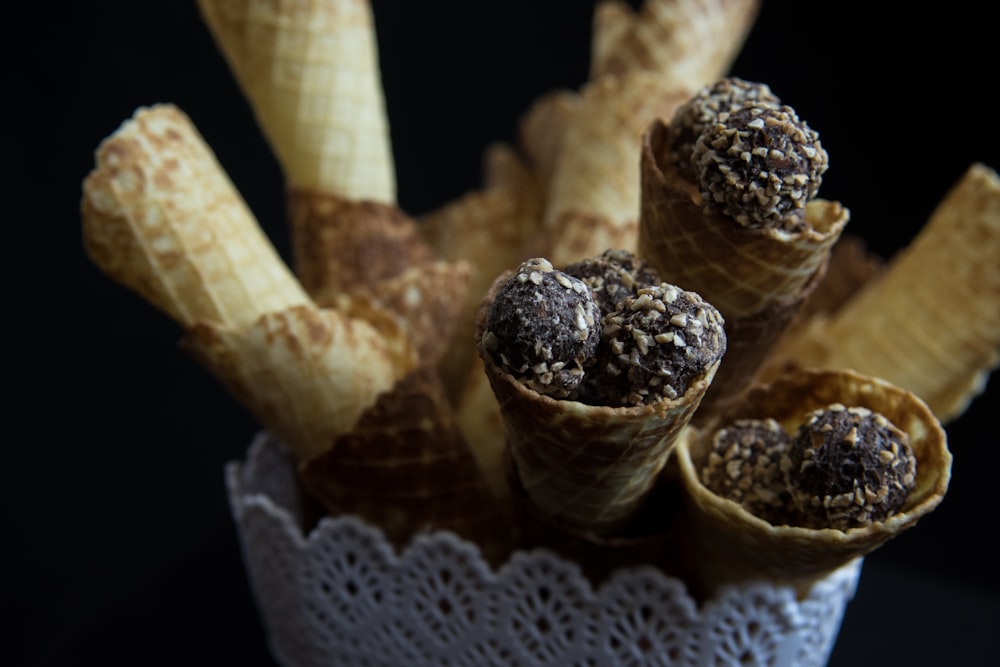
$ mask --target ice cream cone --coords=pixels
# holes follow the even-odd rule
[[[1000,176],[986,165],[973,164],[946,195],[912,243],[890,260],[880,278],[870,283],[833,314],[798,333],[778,354],[782,359],[826,367],[848,367],[886,379],[919,395],[943,422],[962,414],[969,402],[982,391],[990,373],[1000,361]]]
[[[91,259],[109,276],[133,290],[185,328],[201,320],[236,327],[252,324],[263,314],[311,302],[280,257],[213,154],[187,116],[173,104],[141,108],[100,145],[96,153],[96,166],[83,183],[82,219],[84,247]]]
[[[752,380],[755,373],[821,277],[833,247],[848,222],[849,212],[838,203],[815,198],[805,206],[804,226],[800,231],[744,226],[723,215],[704,212],[699,188],[677,170],[666,149],[667,125],[655,120],[644,133],[641,165],[642,187],[642,209],[639,226],[638,252],[666,281],[697,292],[724,315],[730,348],[698,420],[707,418],[737,398]]]
[[[697,408],[718,367],[718,361],[710,365],[690,383],[689,389],[679,397],[631,407],[614,407],[590,405],[572,400],[555,399],[537,392],[501,368],[482,342],[489,308],[499,287],[513,272],[508,272],[498,277],[487,294],[477,315],[476,330],[480,357],[503,419],[507,445],[522,487],[539,514],[569,531],[581,531],[606,536],[624,528],[631,522],[652,488],[672,449],[675,439]]]
[[[884,416],[906,433],[916,458],[916,483],[900,511],[881,521],[846,530],[805,528],[793,525],[773,525],[747,511],[742,505],[713,493],[701,483],[699,473],[707,455],[711,433],[691,427],[679,438],[670,472],[679,476],[689,523],[682,547],[691,587],[699,595],[708,596],[727,583],[762,580],[795,587],[803,596],[816,581],[835,569],[869,553],[914,524],[940,504],[949,484],[951,460],[944,431],[925,403],[910,392],[889,383],[851,371],[802,369],[752,389],[743,403],[727,417],[727,421],[741,418],[774,419],[791,433],[804,420],[807,412],[834,404],[865,407]]]
[[[595,9],[591,64],[591,80],[605,75],[640,70],[654,71],[664,78],[669,88],[695,90],[727,74],[756,19],[760,8],[760,0],[646,0],[636,13],[622,2],[601,2]]]
[[[245,0],[241,1],[199,0],[200,11],[247,99],[291,187],[313,189],[350,199],[395,203],[395,172],[379,64],[374,23],[369,0]]]
[[[328,451],[300,464],[300,473],[306,489],[334,516],[346,513],[355,514],[380,527],[395,545],[403,547],[413,535],[430,530],[449,530],[476,543],[492,562],[499,562],[515,541],[505,504],[493,499],[464,438],[459,430],[446,394],[438,376],[425,366],[405,376],[365,411],[351,432],[336,438]]]
[[[588,84],[581,90],[579,101],[569,118],[549,188],[542,222],[543,234],[532,256],[546,256],[557,266],[600,254],[609,249],[635,250],[640,200],[640,185],[638,155],[643,130],[652,119],[670,116],[690,96],[690,92],[663,89],[661,76],[648,72],[631,72],[618,77],[606,77]]]

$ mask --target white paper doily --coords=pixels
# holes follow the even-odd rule
[[[250,582],[274,658],[287,667],[586,667],[627,666],[720,667],[724,666],[821,667],[827,663],[849,600],[854,596],[862,561],[857,559],[815,586],[807,600],[797,601],[792,590],[761,583],[728,588],[699,608],[682,583],[652,567],[621,569],[595,589],[576,565],[546,550],[516,552],[500,570],[492,570],[474,545],[446,531],[419,535],[398,555],[378,529],[354,517],[325,517],[306,535],[300,526],[302,512],[292,463],[280,446],[262,432],[253,440],[245,463],[232,462],[225,467],[228,492]]]

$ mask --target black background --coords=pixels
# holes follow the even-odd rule
[[[288,258],[281,174],[243,98],[191,2],[153,3],[117,0],[98,3],[57,2],[10,10],[3,29],[6,154],[3,159],[6,429],[3,440],[3,610],[14,664],[269,664],[246,587],[224,496],[222,465],[241,456],[257,426],[243,409],[175,347],[179,331],[166,317],[100,273],[82,253],[79,210],[81,180],[93,165],[93,149],[140,105],[173,101],[191,117],[282,254]],[[997,71],[994,23],[975,3],[943,3],[926,12],[869,16],[864,3],[767,3],[732,73],[766,83],[819,132],[832,160],[821,194],[852,209],[849,231],[867,237],[873,250],[886,258],[910,241],[947,190],[975,160],[1000,168],[995,92]],[[556,87],[577,88],[587,76],[591,2],[413,2],[374,0],[402,208],[416,215],[428,211],[479,185],[482,150],[489,142],[513,140],[517,118],[539,94]],[[938,510],[869,558],[861,588],[834,658],[840,664],[872,664],[896,645],[919,647],[904,664],[992,664],[1000,651],[1000,587],[993,544],[999,458],[995,424],[1000,382],[996,380],[948,430],[954,461],[952,488]]]

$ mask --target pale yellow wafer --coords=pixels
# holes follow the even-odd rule
[[[249,326],[238,329],[215,323],[197,323],[187,331],[181,345],[223,384],[262,424],[288,446],[300,460],[308,460],[328,450],[336,438],[351,431],[360,415],[415,365],[413,354],[401,332],[391,336],[385,326],[378,330],[366,320],[348,317],[339,311],[301,305],[264,314]]]
[[[507,479],[506,460],[506,438],[503,418],[496,396],[493,392],[481,358],[475,352],[469,365],[457,407],[457,419],[459,427],[469,442],[480,469],[483,473],[494,497],[500,499],[509,497],[510,491]],[[472,349],[476,349],[475,343],[470,341]]]
[[[126,285],[185,327],[203,320],[237,328],[253,323],[262,314],[308,303],[309,299],[274,248],[189,118],[172,104],[138,109],[132,118],[101,143],[96,154],[96,166],[83,183],[82,219],[85,248],[92,260],[112,278]]]
[[[946,195],[911,244],[891,259],[883,275],[853,297],[826,322],[806,329],[791,354],[783,353],[804,363],[853,368],[886,379],[921,396],[940,419],[948,421],[962,413],[970,401],[983,390],[989,373],[1000,363],[1000,175],[984,164],[973,164]]]
[[[379,64],[374,22],[369,0],[198,0],[200,11],[250,104],[262,130],[278,158],[288,183],[294,187],[318,190],[352,199],[368,199],[385,203],[395,203],[395,170]]]
[[[630,5],[622,0],[602,0],[595,5],[592,23],[592,31],[590,57],[590,79],[598,78],[604,74],[609,60],[613,55],[618,44],[628,32],[634,29],[636,14]]]
[[[538,97],[521,117],[518,127],[518,147],[525,155],[543,193],[546,191],[551,180],[565,140],[566,129],[580,101],[579,96],[575,91],[556,89]]]
[[[628,22],[620,3],[614,2],[611,9],[599,8],[595,15],[595,39],[592,48],[591,79],[597,79],[605,75],[637,70],[657,71],[664,79],[665,87],[695,90],[716,80],[728,72],[756,19],[761,5],[760,0],[646,0],[638,11]]]
[[[569,117],[547,195],[542,224],[549,234],[549,247],[536,248],[534,255],[547,256],[556,267],[600,254],[610,248],[635,250],[640,201],[639,152],[643,130],[654,119],[671,117],[676,109],[688,99],[691,93],[664,89],[661,76],[650,72],[629,72],[619,77],[605,77],[584,86],[573,114]]]

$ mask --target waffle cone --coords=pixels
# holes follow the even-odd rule
[[[944,430],[924,402],[914,394],[889,383],[851,371],[801,369],[754,388],[743,403],[731,413],[730,418],[774,418],[792,433],[799,426],[806,412],[836,403],[865,407],[882,414],[907,433],[917,460],[917,482],[902,510],[884,521],[845,531],[833,529],[811,529],[794,526],[774,526],[744,510],[741,505],[712,493],[700,483],[698,474],[710,445],[711,433],[690,427],[678,441],[672,474],[679,475],[689,525],[683,545],[685,566],[691,569],[689,580],[695,592],[708,596],[725,584],[751,580],[765,580],[784,585],[793,585],[803,596],[818,579],[855,559],[862,557],[913,525],[941,502],[949,484],[951,459]]]
[[[573,114],[569,118],[547,196],[543,225],[551,238],[553,228],[558,234],[540,256],[546,256],[557,266],[600,254],[610,248],[635,249],[640,200],[640,182],[637,155],[643,130],[654,118],[669,118],[688,97],[690,93],[664,89],[661,77],[649,72],[633,72],[617,77],[605,77],[584,86]]]
[[[236,329],[215,323],[199,322],[190,328],[181,342],[183,348],[211,373],[270,431],[288,446],[299,459],[311,459],[330,448],[335,438],[350,431],[362,413],[382,393],[392,387],[401,376],[415,366],[415,356],[402,331],[392,332],[392,320],[385,319],[378,330],[367,320],[349,317],[338,311],[307,306],[295,306],[288,309],[265,314],[248,327]]]
[[[402,548],[414,534],[429,530],[449,530],[476,543],[494,560],[508,549],[512,534],[505,506],[494,500],[458,427],[446,393],[437,374],[424,365],[409,373],[365,410],[352,430],[336,438],[327,451],[300,464],[300,475],[306,489],[332,516],[351,512],[381,528],[393,543]]]
[[[288,197],[293,259],[296,272],[311,297],[322,306],[339,306],[344,296],[368,299],[400,318],[413,341],[422,362],[433,365],[440,361],[451,343],[468,287],[471,269],[466,261],[438,261],[432,249],[422,237],[416,221],[395,206],[369,201],[350,200],[313,190],[289,189]]]
[[[639,237],[639,253],[669,282],[697,292],[721,311],[727,321],[759,313],[773,303],[796,298],[826,261],[848,220],[848,211],[838,203],[819,200],[810,201],[806,209],[807,229],[793,234],[780,230],[743,227],[726,216],[703,213],[700,195],[695,184],[680,175],[670,162],[665,149],[666,127],[664,122],[654,121],[644,134],[641,159],[642,197]]]
[[[698,188],[675,169],[663,149],[666,138],[666,124],[655,120],[644,133],[641,162],[642,207],[639,225],[638,253],[668,282],[697,292],[724,315],[728,345],[721,372],[726,379],[715,384],[698,421],[704,421],[736,399],[749,384],[800,308],[822,277],[833,247],[847,223],[849,214],[841,204],[816,199],[806,205],[806,230],[793,233],[780,230],[743,227],[726,216],[703,212]]]
[[[198,0],[201,14],[247,99],[264,134],[275,153],[289,185],[317,189],[351,199],[366,199],[386,203],[395,203],[395,172],[379,64],[374,23],[369,0],[281,0],[274,2],[259,0]]]
[[[821,354],[821,358],[805,359],[805,363],[819,363],[826,367],[851,367],[908,388],[927,402],[937,417],[947,422],[960,414],[983,389],[989,374],[1000,362],[1000,178],[995,171],[981,164],[972,165],[939,204],[914,241],[890,261],[883,275],[854,296],[823,325],[807,331],[812,350]]]
[[[679,575],[681,571],[676,560],[677,551],[674,546],[679,538],[681,500],[675,486],[662,483],[655,484],[643,506],[625,532],[609,536],[598,535],[588,530],[574,529],[540,511],[525,491],[515,466],[509,456],[504,459],[507,470],[513,517],[518,529],[518,548],[525,550],[544,548],[559,554],[577,564],[593,585],[598,586],[617,571],[623,568],[655,565],[660,572],[671,575]]]
[[[504,423],[507,446],[525,492],[538,512],[568,530],[583,531],[605,536],[626,527],[633,519],[650,492],[673,447],[675,439],[696,410],[718,367],[718,361],[691,383],[687,392],[679,398],[636,407],[593,406],[570,400],[556,400],[530,389],[498,366],[480,343],[479,354]],[[489,307],[501,283],[509,276],[510,271],[498,277],[487,294],[477,315],[476,340],[481,340]]]
[[[262,314],[308,303],[309,299],[274,248],[208,146],[183,111],[170,104],[138,109],[119,129],[101,143],[96,153],[96,166],[83,182],[82,214],[84,247],[91,260],[105,272],[186,328],[201,320],[238,328],[256,321]]]
[[[718,79],[727,73],[745,41],[759,13],[761,2],[757,0],[645,0],[638,12],[633,12],[624,2],[601,2],[595,11],[591,59],[591,78],[596,79],[606,75],[641,70],[656,71],[670,88],[696,90]]]

